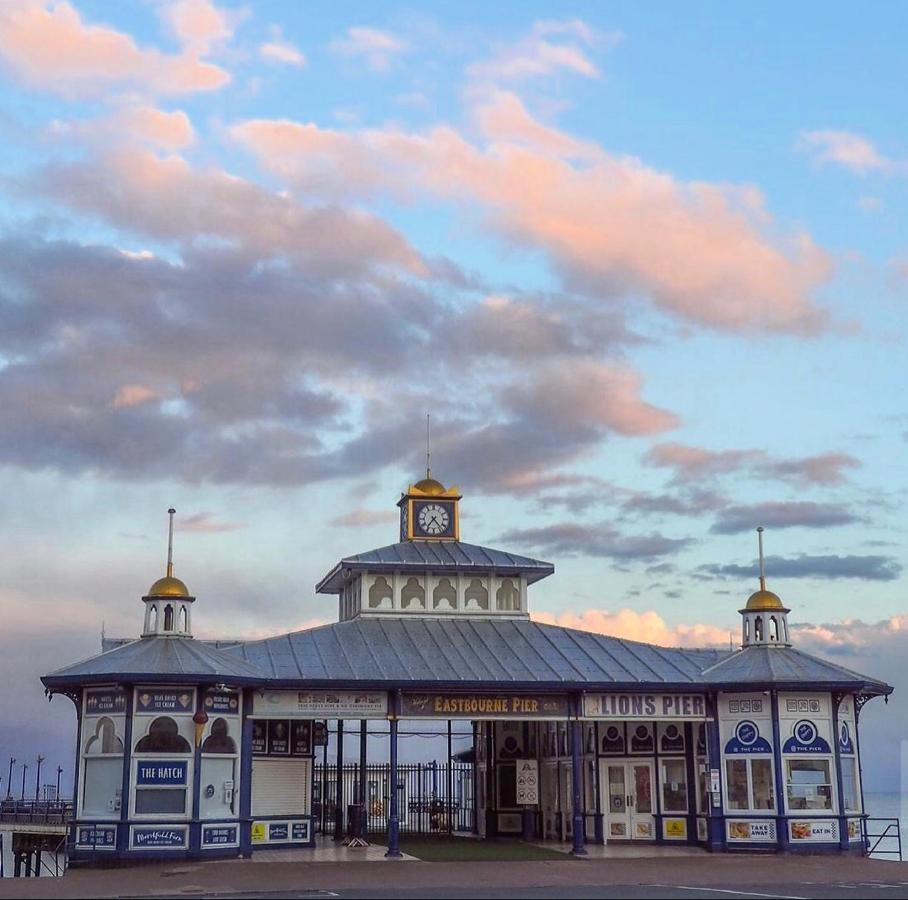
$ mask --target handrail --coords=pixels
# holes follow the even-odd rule
[[[897,856],[898,860],[902,861],[902,846],[900,828],[900,820],[896,817],[862,817],[862,836],[866,856],[870,857],[876,854],[880,856]],[[884,840],[894,840],[896,844],[896,849],[884,849],[880,847]],[[871,822],[884,826],[881,832],[871,832],[868,826]],[[871,847],[871,840],[875,841]]]
[[[0,822],[5,822],[35,824],[67,824],[71,821],[73,813],[73,805],[70,801],[0,800]]]

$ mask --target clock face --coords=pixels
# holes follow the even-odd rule
[[[445,507],[435,503],[430,503],[420,507],[417,517],[417,521],[420,531],[429,535],[438,535],[447,531],[450,523],[450,516],[448,511]]]

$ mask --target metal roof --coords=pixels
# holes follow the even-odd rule
[[[555,567],[551,563],[503,551],[457,541],[436,541],[422,540],[401,542],[344,558],[317,584],[316,591],[320,593],[339,593],[351,573],[363,571],[389,572],[398,571],[468,571],[505,573],[526,576],[529,585],[553,573]]]
[[[749,683],[762,685],[791,686],[802,689],[805,684],[816,685],[853,685],[858,682],[867,693],[887,694],[892,692],[893,688],[884,682],[868,677],[791,647],[773,646],[750,646],[727,656],[705,670],[702,679],[710,685],[740,685]]]
[[[189,638],[155,637],[134,640],[82,661],[55,671],[42,678],[44,685],[51,688],[65,684],[82,684],[108,682],[114,680],[173,681],[175,677],[188,681],[207,679],[228,680],[233,683],[257,683],[261,681],[261,672],[235,654],[218,649],[207,643]]]

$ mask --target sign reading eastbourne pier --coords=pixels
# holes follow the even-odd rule
[[[568,695],[521,694],[464,694],[443,692],[445,693],[403,693],[402,698],[400,718],[520,719],[567,719],[569,715]]]
[[[350,692],[336,691],[289,691],[285,690],[267,691],[254,697],[253,716],[260,718],[301,718],[308,719],[321,718],[362,719],[385,718],[388,712],[388,692],[376,691]]]
[[[701,694],[639,694],[610,693],[585,695],[583,699],[583,716],[588,719],[643,720],[703,720],[707,719],[705,696]]]

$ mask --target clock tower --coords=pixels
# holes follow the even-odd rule
[[[441,541],[459,541],[459,502],[462,497],[455,485],[447,489],[438,481],[431,477],[431,472],[427,470],[427,477],[410,486],[397,504],[400,510],[400,541],[426,540]]]

